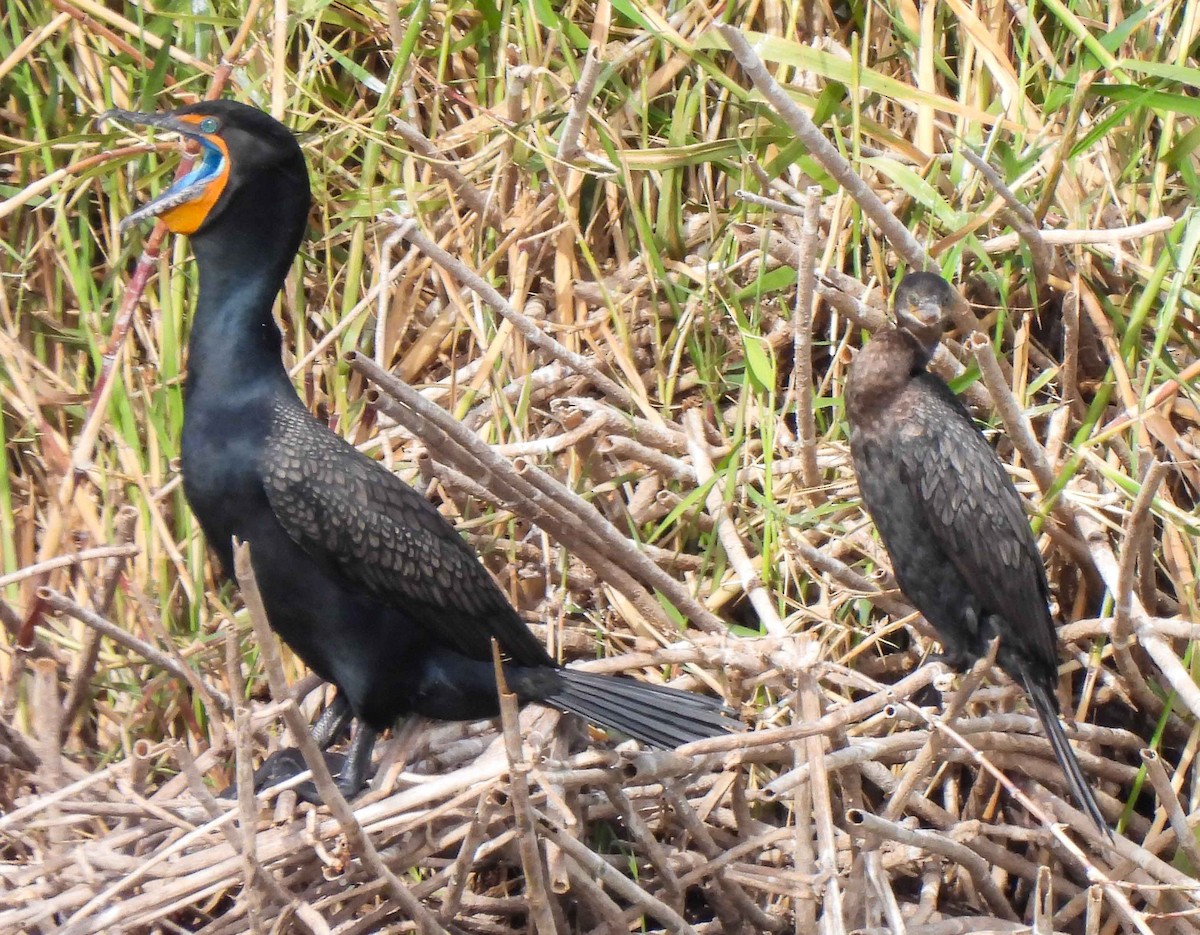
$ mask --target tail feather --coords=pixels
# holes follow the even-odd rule
[[[696,740],[726,734],[741,728],[732,711],[718,699],[664,686],[651,685],[627,678],[583,672],[575,669],[561,669],[559,687],[539,700],[544,703],[579,716],[596,725],[628,735],[651,747],[669,749]]]
[[[1024,680],[1026,689],[1057,759],[1064,772],[1068,787],[1076,801],[1099,828],[1111,837],[1112,833],[1102,813],[1089,783],[1068,741],[1059,718],[1058,706],[1051,689],[1036,683],[1027,676]]]

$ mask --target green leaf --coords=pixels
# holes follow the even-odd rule
[[[863,158],[862,163],[878,170],[917,202],[931,212],[944,224],[949,227],[958,227],[964,225],[968,220],[965,214],[954,209],[945,201],[934,186],[908,166],[890,157],[879,156]]]
[[[643,30],[649,33],[657,35],[658,31],[633,3],[628,0],[612,0],[611,6],[620,14],[624,16]]]
[[[1094,95],[1128,103],[1158,111],[1172,112],[1200,119],[1200,98],[1158,90],[1148,89],[1130,85],[1105,84],[1091,86],[1090,91]]]
[[[741,333],[748,373],[755,388],[761,392],[772,390],[776,385],[776,366],[773,354],[768,343],[762,337],[743,331]]]
[[[490,32],[495,33],[499,32],[502,26],[502,20],[500,12],[494,0],[474,0],[474,6],[486,23]]]
[[[1120,62],[1121,67],[1132,72],[1138,72],[1155,77],[1162,78],[1188,86],[1200,88],[1200,69],[1168,63],[1131,60],[1127,59]]]

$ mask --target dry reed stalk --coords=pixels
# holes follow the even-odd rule
[[[717,25],[716,29],[728,45],[746,74],[800,141],[877,226],[912,268],[920,270],[930,265],[924,249],[813,123],[807,114],[795,104],[769,73],[740,30],[731,26]]]
[[[826,500],[821,485],[813,405],[813,316],[816,302],[814,273],[820,217],[819,213],[822,190],[819,186],[811,186],[806,190],[803,206],[803,223],[798,241],[797,266],[798,272],[797,291],[792,320],[794,364],[790,394],[798,424],[797,442],[801,464],[801,475],[812,506],[818,506]]]
[[[539,525],[549,519],[552,526],[566,531],[560,541],[570,541],[590,559],[589,564],[612,565],[602,557],[608,555],[625,574],[661,591],[699,628],[711,632],[721,632],[725,627],[701,605],[681,585],[646,558],[628,538],[620,534],[586,501],[531,465],[523,471],[500,458],[447,414],[362,356],[353,354],[348,361],[400,405],[410,410],[416,418],[406,421],[410,430],[420,435],[433,450],[441,452],[461,470],[468,471],[484,468],[491,483],[498,486],[506,503],[521,505]],[[401,409],[391,409],[389,413],[399,420],[406,417]],[[661,614],[652,612],[652,619],[660,618]]]
[[[321,750],[311,736],[298,708],[288,696],[285,673],[279,657],[278,642],[270,628],[254,576],[249,544],[234,542],[235,573],[249,612],[273,695],[284,703],[282,709],[292,737],[302,754],[324,803],[332,812],[354,853],[367,865],[376,876],[385,881],[388,893],[416,924],[423,935],[447,935],[446,931],[390,869],[382,859],[331,776]]]
[[[757,613],[763,632],[770,636],[786,636],[787,632],[752,562],[738,533],[732,516],[726,504],[721,485],[716,482],[713,467],[705,448],[703,426],[699,410],[693,409],[685,413],[685,423],[693,466],[698,485],[710,484],[706,499],[708,513],[713,519],[716,533],[720,537],[726,553],[740,580],[742,588]]]

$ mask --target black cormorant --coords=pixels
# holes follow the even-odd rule
[[[457,720],[492,717],[499,712],[490,641],[497,640],[506,660],[506,682],[522,702],[541,702],[662,749],[729,731],[737,725],[719,699],[624,678],[589,674],[559,666],[523,622],[468,545],[428,500],[319,423],[300,402],[281,359],[281,335],[271,309],[301,242],[310,205],[309,179],[301,149],[287,128],[259,110],[231,101],[212,101],[154,115],[111,110],[106,117],[177,133],[200,145],[193,170],[124,222],[159,217],[172,231],[189,235],[199,270],[199,295],[188,346],[182,464],[185,495],[227,574],[232,573],[232,537],[247,542],[271,627],[314,671],[337,687],[338,696],[313,731],[327,745],[354,715],[359,723],[337,784],[349,795],[361,789],[376,735],[407,713]]]
[[[1057,636],[1048,606],[1049,594],[1045,571],[1020,498],[1001,463],[957,397],[941,379],[925,369],[946,326],[953,297],[950,284],[938,275],[923,272],[906,275],[897,289],[894,306],[898,326],[875,337],[855,356],[844,391],[852,458],[862,499],[882,538],[901,589],[938,632],[949,664],[962,670],[987,653],[992,639],[999,636],[998,665],[1027,691],[1075,798],[1100,828],[1107,830],[1103,815],[1060,724],[1057,696]]]

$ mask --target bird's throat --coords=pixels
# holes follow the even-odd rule
[[[198,238],[192,242],[199,270],[199,296],[189,339],[187,387],[189,398],[198,395],[212,399],[233,397],[251,382],[265,380],[289,382],[281,357],[282,344],[281,334],[273,314],[274,301],[282,286],[287,268],[287,260],[260,257],[265,263],[259,267],[244,262],[232,263],[221,245]]]

